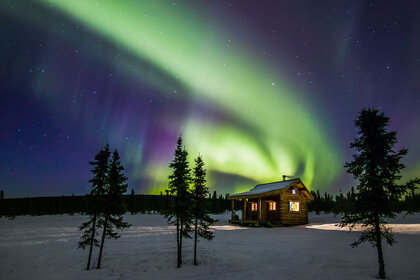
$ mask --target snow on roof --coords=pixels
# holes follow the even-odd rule
[[[260,184],[254,187],[254,188],[247,192],[239,193],[230,195],[230,197],[260,194],[276,190],[278,190],[286,188],[289,186],[299,178],[294,178],[296,179],[291,179],[283,181],[273,182],[272,183]]]

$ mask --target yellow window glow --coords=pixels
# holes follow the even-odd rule
[[[253,202],[251,202],[251,210],[253,211],[257,211],[257,203]]]
[[[299,211],[299,202],[290,201],[289,203],[290,207],[289,206],[290,210],[291,211]]]

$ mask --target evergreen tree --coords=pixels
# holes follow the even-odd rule
[[[212,199],[211,202],[211,208],[212,213],[218,213],[217,204],[217,194],[216,189],[213,193]],[[211,197],[211,194],[210,195]]]
[[[0,199],[4,199],[4,192],[2,189],[0,192]]]
[[[350,226],[351,230],[357,223],[361,223],[365,229],[357,241],[352,244],[353,248],[366,241],[370,242],[377,250],[379,266],[379,278],[386,278],[382,246],[382,239],[385,239],[388,244],[392,245],[394,241],[393,235],[386,225],[386,218],[394,218],[396,210],[394,206],[401,196],[405,194],[408,190],[408,185],[398,185],[397,182],[401,177],[399,174],[404,165],[400,163],[400,159],[408,152],[405,148],[395,152],[393,148],[397,141],[396,136],[396,132],[389,132],[387,128],[389,123],[389,118],[382,113],[374,109],[363,109],[355,122],[359,135],[350,146],[356,150],[352,161],[345,164],[348,173],[353,174],[354,178],[359,181],[356,194],[356,206],[354,211],[350,213],[346,213],[342,219],[341,226]]]
[[[68,214],[73,215],[75,211],[75,198],[74,194],[72,194],[69,207],[63,211],[65,212],[63,213],[70,213]]]
[[[134,189],[131,189],[129,203],[129,210],[132,215],[136,214],[137,212],[136,205],[135,201],[136,203],[135,193]]]
[[[198,236],[208,240],[212,240],[214,238],[214,234],[208,229],[210,225],[214,224],[215,220],[210,217],[205,203],[206,198],[209,193],[206,184],[206,171],[204,168],[204,163],[200,155],[195,161],[195,166],[193,170],[193,188],[192,190],[193,200],[194,232],[194,265],[197,265],[197,242]]]
[[[165,215],[168,219],[168,224],[176,224],[177,240],[177,267],[182,266],[182,242],[183,238],[190,238],[192,214],[191,211],[191,194],[189,188],[191,178],[189,166],[187,159],[188,153],[182,145],[182,139],[180,135],[177,141],[177,146],[174,154],[174,158],[169,166],[172,170],[172,174],[169,177],[168,192],[172,200],[168,210]]]
[[[84,249],[89,246],[89,255],[86,269],[89,270],[91,261],[93,246],[99,246],[99,243],[96,237],[97,233],[97,226],[101,221],[101,214],[103,211],[103,199],[108,186],[108,163],[110,155],[109,145],[106,145],[95,157],[95,161],[88,163],[94,167],[91,171],[94,177],[88,182],[92,184],[91,191],[89,195],[89,209],[86,211],[89,216],[89,220],[81,225],[78,229],[84,232],[78,244],[78,248]]]
[[[415,194],[415,190],[417,189],[416,185],[420,184],[420,178],[416,178],[412,180],[411,180],[406,184],[409,191],[409,193],[405,198],[405,202],[404,204],[407,211],[407,212],[412,213],[419,209],[420,203],[420,196]],[[417,195],[417,200],[416,198]]]
[[[415,190],[417,189],[416,185],[419,184],[420,184],[420,178],[416,178],[412,180],[410,180],[407,184],[408,189],[410,192],[411,198],[414,199],[415,197]]]
[[[103,214],[104,218],[98,223],[103,229],[99,255],[98,260],[97,269],[100,268],[104,242],[105,238],[110,239],[117,239],[121,236],[113,229],[123,229],[128,227],[131,225],[123,221],[123,215],[126,209],[123,203],[123,195],[127,190],[127,177],[122,172],[124,169],[120,161],[120,158],[117,150],[115,150],[112,155],[112,159],[109,164],[108,181],[106,192],[104,209]]]

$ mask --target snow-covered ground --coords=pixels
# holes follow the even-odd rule
[[[176,269],[176,245],[174,228],[167,225],[166,221],[161,215],[127,215],[126,219],[133,226],[121,233],[121,239],[105,241],[103,269],[86,271],[85,266],[88,254],[87,250],[76,249],[80,234],[77,227],[87,219],[83,215],[61,216],[17,217],[13,220],[0,218],[0,279],[194,279],[352,279],[375,279],[378,270],[376,250],[366,243],[354,249],[348,245],[356,240],[359,232],[346,232],[334,225],[341,220],[339,216],[310,214],[310,224],[305,226],[272,228],[249,228],[227,224],[229,214],[215,216],[219,221],[213,228],[216,238],[211,242],[201,241],[198,246],[199,266],[193,266],[193,240],[187,240],[183,251],[184,263],[182,268]],[[387,276],[391,279],[420,279],[420,213],[410,216],[400,215],[397,219],[390,221],[397,243],[391,247],[386,245],[384,250]],[[98,250],[94,250],[94,262],[97,258]]]

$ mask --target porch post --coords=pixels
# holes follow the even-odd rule
[[[277,206],[276,204],[276,208],[278,211],[279,222],[281,223],[283,222],[282,218],[283,220],[282,207],[281,209],[282,205],[281,194],[279,194],[279,201]]]
[[[262,220],[261,219],[261,198],[259,198],[258,201],[258,221]]]
[[[242,220],[245,221],[246,219],[246,198],[242,199],[244,200],[244,206],[242,214],[244,214],[242,216]]]
[[[231,218],[233,221],[234,215],[234,199],[232,199],[232,209]]]

